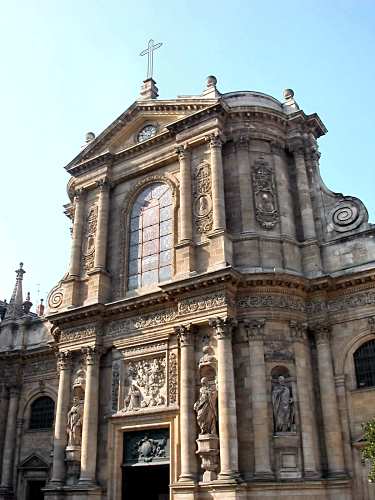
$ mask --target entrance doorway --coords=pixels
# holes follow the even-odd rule
[[[44,498],[44,493],[42,492],[42,488],[44,488],[46,484],[46,481],[38,480],[28,480],[27,483],[27,487],[26,500],[43,500]]]
[[[156,465],[133,467],[123,467],[123,491],[122,500],[169,500],[169,465]]]
[[[169,429],[149,429],[151,430],[128,432],[124,434],[124,451],[122,469],[122,500],[169,500],[170,467],[169,462]]]

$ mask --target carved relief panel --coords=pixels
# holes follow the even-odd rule
[[[94,267],[95,249],[95,239],[97,227],[97,223],[98,207],[94,204],[89,210],[88,214],[85,221],[83,240],[82,251],[82,267],[84,271],[88,271]]]
[[[265,229],[273,229],[279,219],[279,216],[273,169],[262,155],[255,162],[253,169],[252,179],[253,183],[255,209],[256,217],[259,224]]]
[[[202,161],[194,168],[193,177],[193,195],[194,193],[193,203],[194,225],[198,233],[203,234],[211,231],[213,222],[212,209],[211,180],[211,167],[207,162]]]

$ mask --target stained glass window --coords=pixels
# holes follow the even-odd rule
[[[55,406],[54,402],[50,397],[46,396],[42,396],[35,400],[31,405],[30,425],[29,426],[30,429],[47,429],[52,428],[54,419],[54,410]]]
[[[172,275],[172,254],[173,242],[172,227],[173,211],[171,190],[167,184],[161,183],[155,183],[144,189],[138,196],[133,206],[130,221],[130,233],[128,269],[128,290],[145,287],[170,279]]]
[[[358,348],[354,355],[354,360],[357,384],[357,388],[375,386],[375,340],[370,340]]]

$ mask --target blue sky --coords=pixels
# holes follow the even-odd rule
[[[1,153],[0,232],[0,298],[10,298],[19,261],[25,263],[24,291],[31,291],[34,304],[49,291],[66,271],[70,249],[69,221],[63,214],[62,205],[67,202],[66,187],[68,177],[63,167],[80,149],[87,131],[100,132],[136,99],[146,71],[146,58],[138,56],[149,38],[163,42],[163,47],[157,51],[154,72],[161,98],[201,93],[208,74],[217,75],[219,89],[223,92],[238,90],[259,90],[281,99],[283,88],[294,88],[296,100],[306,113],[317,112],[330,132],[320,140],[322,178],[332,190],[358,196],[367,206],[371,220],[375,222],[373,139],[375,110],[374,83],[375,2],[363,0],[349,1],[270,1],[234,0],[176,1],[54,0],[19,0],[15,2],[3,0],[1,7],[0,29],[1,65],[0,93],[1,105],[0,136]]]

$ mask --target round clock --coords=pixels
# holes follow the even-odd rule
[[[146,126],[142,128],[139,132],[137,136],[137,140],[138,142],[142,142],[153,137],[156,133],[156,127],[153,125],[146,125]]]

